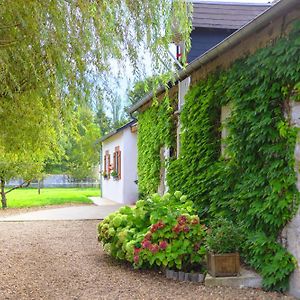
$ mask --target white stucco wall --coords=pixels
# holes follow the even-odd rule
[[[137,179],[137,134],[130,131],[130,129],[126,129],[123,133],[124,147],[124,160],[123,158],[124,166],[124,195],[125,203],[135,203],[138,199],[138,186],[135,182]]]
[[[123,157],[124,148],[123,143],[123,131],[114,135],[106,140],[102,144],[102,166],[104,171],[104,156],[107,150],[110,155],[110,163],[113,164],[113,154],[115,150],[115,147],[119,146],[121,153],[121,180],[114,180],[110,175],[110,179],[104,179],[102,175],[102,198],[112,200],[119,203],[124,203],[123,186],[124,186],[123,169],[124,160]]]
[[[119,150],[121,151],[121,179],[115,180],[111,177],[108,179],[104,179],[102,175],[102,197],[119,203],[126,204],[131,204],[137,201],[138,195],[138,187],[134,182],[137,178],[137,140],[136,133],[132,133],[129,126],[118,133],[110,137],[102,142],[102,165],[104,169],[104,155],[108,149],[110,156],[110,162],[113,166],[113,155],[115,148],[119,146]]]

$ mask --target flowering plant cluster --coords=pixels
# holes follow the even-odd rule
[[[183,269],[189,272],[193,267],[193,265],[198,264],[198,266],[202,263],[205,253],[204,239],[206,234],[206,226],[200,224],[199,217],[195,215],[191,215],[187,213],[183,214],[179,214],[174,213],[166,216],[161,220],[151,226],[149,231],[145,234],[141,243],[134,248],[134,263],[136,267],[147,266],[162,266],[175,269]]]
[[[118,212],[110,215],[101,222],[98,227],[98,237],[104,246],[105,251],[117,259],[126,260],[132,263],[136,268],[161,266],[178,269],[191,269],[194,264],[201,264],[205,254],[204,240],[206,233],[206,227],[200,224],[199,218],[195,213],[192,202],[187,200],[180,192],[176,192],[172,195],[166,194],[162,197],[157,194],[146,200],[139,200],[134,208],[126,207],[121,208]]]

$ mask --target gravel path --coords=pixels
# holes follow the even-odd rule
[[[221,299],[267,299],[293,299],[293,298],[274,293],[268,293],[258,290],[241,290],[226,288],[210,288],[192,283],[181,283],[166,279],[162,274],[152,272],[132,270],[128,265],[117,263],[104,254],[96,239],[96,231],[97,221],[64,221],[50,222],[37,222],[0,223],[0,299],[45,299],[49,300],[80,299],[92,300],[97,299],[152,299],[210,299],[214,300]]]

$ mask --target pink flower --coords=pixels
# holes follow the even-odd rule
[[[157,224],[153,224],[155,225],[152,225],[151,230],[150,228],[151,233],[153,233],[158,230],[158,228]]]
[[[191,223],[194,225],[199,224],[199,219],[198,218],[194,218]]]
[[[134,248],[134,255],[138,255],[139,253],[142,249],[140,248]]]
[[[169,244],[165,241],[161,241],[159,244],[160,249],[165,250],[168,245]]]
[[[136,263],[137,264],[139,260],[139,256],[137,255],[135,255],[134,258],[134,263]]]
[[[173,227],[172,230],[174,232],[178,234],[181,230],[181,226],[179,225],[177,225]]]
[[[152,244],[149,248],[150,251],[154,254],[158,252],[159,250],[159,246],[156,244]]]
[[[156,224],[159,230],[160,229],[161,229],[165,227],[165,224],[161,221],[160,221]]]
[[[184,226],[183,231],[187,233],[187,232],[191,231],[190,230],[189,226],[185,225],[187,226]]]
[[[143,248],[147,249],[151,246],[151,242],[148,240],[146,240],[144,239],[141,244]]]
[[[177,218],[178,224],[183,225],[187,222],[187,218],[184,216],[182,215]]]

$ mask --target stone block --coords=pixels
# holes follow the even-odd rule
[[[285,228],[285,232],[287,243],[287,248],[290,253],[294,255],[294,256],[297,260],[297,268],[292,274],[290,278],[290,282],[289,293],[298,298],[300,298],[300,242],[299,244],[300,238],[300,208],[297,213],[293,219]]]
[[[256,273],[256,272],[242,268],[240,272],[240,275],[235,277],[212,277],[211,275],[207,274],[205,278],[205,285],[208,286],[224,286],[236,288],[261,288],[262,286],[262,280],[261,276]]]

